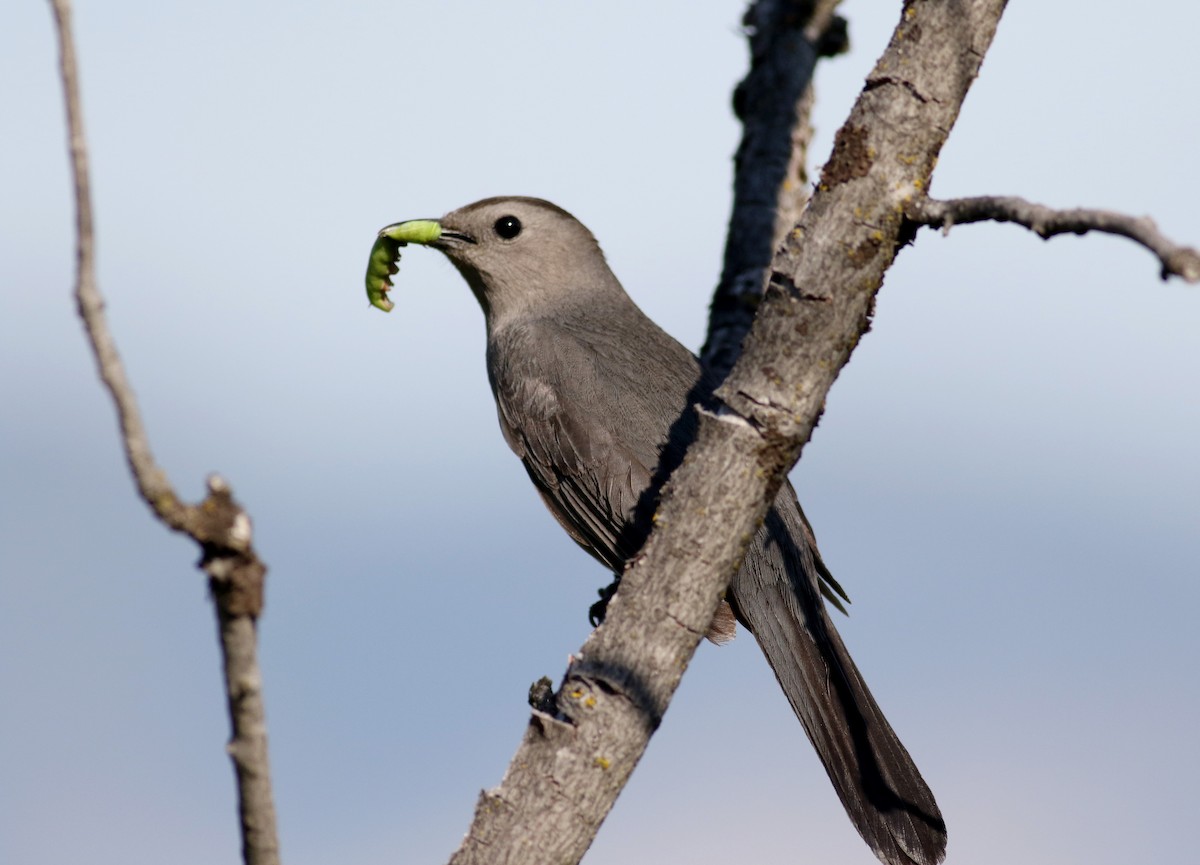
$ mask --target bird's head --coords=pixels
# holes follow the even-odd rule
[[[462,274],[482,306],[490,326],[499,325],[507,316],[546,312],[564,305],[593,304],[624,297],[624,292],[612,274],[594,237],[580,222],[562,208],[541,199],[522,197],[498,197],[485,199],[450,212],[436,220],[413,220],[389,225],[380,231],[375,250],[385,247],[377,259],[374,249],[367,277],[368,294],[373,304],[388,310],[392,306],[385,293],[391,286],[383,270],[394,274],[395,247],[411,242],[441,250]],[[386,253],[389,242],[393,248],[390,259]],[[384,260],[390,267],[378,266]]]

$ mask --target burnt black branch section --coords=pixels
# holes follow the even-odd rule
[[[812,133],[808,123],[812,76],[819,58],[843,52],[848,48],[846,22],[832,13],[838,3],[789,0],[759,0],[749,7],[743,19],[750,50],[750,70],[734,91],[733,110],[743,125],[743,135],[735,157],[734,195],[721,276],[711,304],[709,334],[700,357],[718,381],[728,372],[754,319],[764,288],[763,276],[782,232],[794,225],[808,197],[807,146]]]

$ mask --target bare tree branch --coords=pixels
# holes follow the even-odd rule
[[[795,225],[808,199],[807,149],[813,133],[809,120],[814,99],[811,81],[818,57],[844,52],[847,46],[845,21],[833,15],[840,0],[809,2],[794,0],[755,0],[742,17],[750,49],[750,70],[734,91],[733,107],[744,128],[735,159],[734,192],[721,276],[712,299],[707,341],[701,352],[702,361],[719,380],[735,363],[744,337],[752,325],[765,285],[764,275],[773,252],[785,232]]]
[[[101,379],[111,395],[117,411],[125,455],[138,492],[164,524],[193,538],[202,548],[201,566],[208,575],[218,620],[232,733],[228,748],[237,775],[244,861],[249,865],[279,865],[278,844],[270,781],[261,677],[256,655],[256,620],[262,609],[265,566],[252,548],[250,518],[234,500],[226,482],[215,474],[208,479],[208,495],[198,506],[181,503],[162,468],[155,462],[133,393],[126,376],[104,312],[104,302],[95,280],[93,219],[87,153],[77,75],[69,0],[50,0],[56,21],[76,203],[77,263],[75,298]]]
[[[741,356],[719,391],[727,406],[719,415],[702,414],[699,436],[668,484],[649,541],[626,573],[603,626],[594,632],[571,663],[555,698],[556,712],[535,711],[521,745],[499,787],[481,795],[472,827],[452,863],[558,864],[579,862],[647,745],[766,509],[814,428],[829,389],[867,326],[874,297],[901,243],[905,202],[928,185],[937,157],[994,34],[1005,0],[962,0],[954,3],[913,1],[906,4],[898,27],[841,131],[813,199],[773,260],[768,292]]]
[[[947,234],[953,225],[983,221],[1012,222],[1026,227],[1045,239],[1061,234],[1073,233],[1079,235],[1092,231],[1114,234],[1128,238],[1143,246],[1157,256],[1160,262],[1162,280],[1176,275],[1191,283],[1200,282],[1200,253],[1197,249],[1176,244],[1164,236],[1150,217],[1135,217],[1110,211],[1083,208],[1055,209],[1012,196],[980,196],[948,200],[937,200],[926,197],[913,199],[906,207],[905,215],[912,223],[943,229]]]

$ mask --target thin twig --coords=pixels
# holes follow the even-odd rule
[[[1174,243],[1164,236],[1150,217],[1137,217],[1105,210],[1083,208],[1055,209],[1012,196],[980,196],[948,200],[920,199],[911,201],[904,215],[913,223],[942,229],[946,233],[955,224],[983,221],[1012,222],[1026,227],[1045,239],[1061,234],[1071,233],[1081,235],[1091,231],[1113,234],[1129,238],[1152,252],[1160,261],[1163,280],[1175,275],[1191,283],[1200,282],[1200,251]]]
[[[266,569],[252,548],[249,517],[233,498],[226,481],[215,475],[208,479],[208,496],[198,506],[180,502],[162,468],[155,462],[139,411],[104,313],[104,301],[95,279],[94,238],[87,153],[78,83],[69,0],[50,0],[56,21],[76,204],[76,301],[100,376],[116,407],[126,459],[139,493],[164,524],[193,538],[202,548],[201,566],[208,575],[218,621],[232,731],[228,748],[237,777],[245,865],[279,865],[279,855],[275,816],[270,781],[261,675],[256,656],[256,618],[261,612]]]
[[[77,244],[77,268],[76,299],[79,313],[84,322],[100,376],[116,406],[126,458],[141,496],[171,528],[183,531],[186,519],[185,510],[174,495],[164,472],[154,461],[133,393],[128,382],[104,314],[104,302],[95,282],[93,229],[88,164],[81,104],[79,96],[73,40],[70,29],[70,0],[52,0],[60,41],[60,66],[65,95],[69,135],[69,145],[75,181]]]

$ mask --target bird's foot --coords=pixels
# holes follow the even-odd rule
[[[598,590],[599,600],[589,608],[589,621],[593,627],[598,627],[605,619],[608,604],[615,595],[620,585],[620,576],[616,576],[612,583]]]

